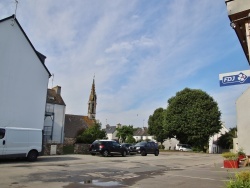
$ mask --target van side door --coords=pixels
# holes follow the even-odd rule
[[[5,145],[5,134],[6,130],[4,128],[0,128],[0,155],[3,155],[3,153]]]

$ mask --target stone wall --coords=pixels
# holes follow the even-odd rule
[[[76,139],[74,138],[64,138],[64,145],[74,145],[76,141]]]
[[[74,147],[74,153],[77,154],[89,154],[89,144],[75,144]]]
[[[56,144],[50,143],[52,144],[45,144],[44,149],[43,147],[44,151],[43,149],[43,155],[49,155],[53,154],[55,155],[59,155],[63,154],[63,144],[58,144],[54,143]],[[54,149],[56,148],[56,150],[52,150]]]
[[[47,144],[44,146],[44,150],[43,155],[60,155],[64,154],[63,151],[63,147],[65,146],[69,146],[71,145],[61,144]],[[74,154],[89,154],[89,144],[73,144],[74,148]],[[56,147],[56,151],[55,149]]]

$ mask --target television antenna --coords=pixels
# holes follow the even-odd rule
[[[12,20],[12,24],[11,24],[13,27],[15,22],[17,10],[18,4],[18,0],[15,0],[16,5],[15,10],[14,18]]]
[[[51,80],[52,85],[51,88],[53,88],[54,75],[52,72],[52,82]]]

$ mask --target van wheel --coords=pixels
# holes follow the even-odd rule
[[[36,160],[38,156],[38,152],[34,150],[31,150],[28,154],[27,159],[29,162],[33,162],[36,161]]]
[[[159,151],[157,149],[155,152],[155,156],[158,156],[159,155]]]

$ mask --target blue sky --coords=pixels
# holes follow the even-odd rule
[[[148,117],[159,107],[166,108],[168,99],[184,88],[200,89],[211,95],[218,104],[222,115],[221,119],[228,128],[236,126],[236,108],[235,103],[237,99],[250,85],[243,85],[223,87],[219,87],[219,74],[250,69],[248,63],[235,33],[230,25],[224,0],[213,1],[209,0],[129,0],[52,0],[19,0],[17,11],[17,18],[22,27],[37,50],[47,56],[46,65],[54,75],[53,86],[60,85],[62,89],[62,95],[66,105],[66,114],[87,115],[87,105],[94,74],[95,78],[97,97],[97,117],[101,122],[103,126],[107,123],[111,125],[122,124],[137,127],[147,126]],[[15,13],[15,0],[5,0],[0,2],[0,18],[2,19]],[[51,78],[48,87],[53,87]]]

